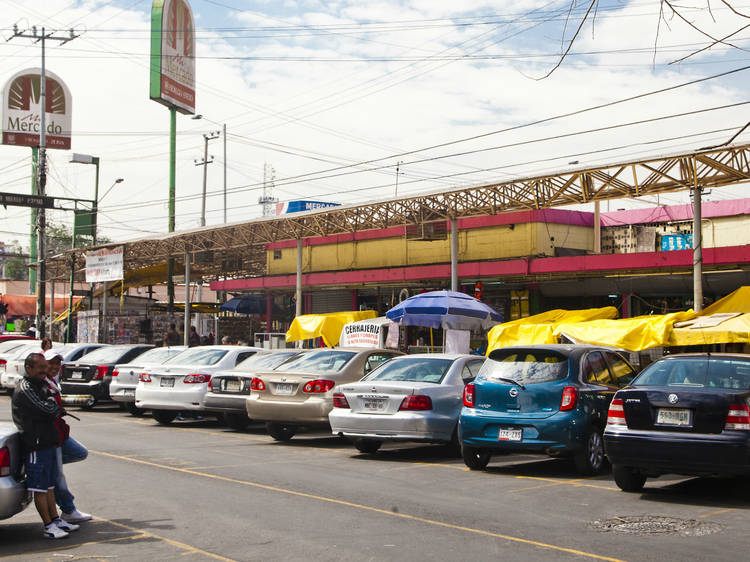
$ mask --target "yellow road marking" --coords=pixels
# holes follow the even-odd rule
[[[329,503],[380,514],[474,534],[492,537],[512,542],[530,545],[560,552],[565,552],[573,555],[612,562],[623,562],[622,560],[574,549],[522,538],[469,527],[462,526],[402,513],[398,513],[383,509],[328,497],[228,477],[182,468],[169,466],[99,451],[89,451],[92,453],[120,460],[217,480],[251,487],[255,488]],[[113,522],[111,523],[130,529],[134,528]]]
[[[453,464],[441,463],[436,463],[416,461],[411,461],[408,466],[393,467],[389,467],[382,470],[385,471],[395,471],[406,470],[415,468],[430,467],[436,467],[447,468],[464,471],[470,471],[468,467]]]
[[[144,538],[146,535],[140,532],[136,532],[136,534],[125,537],[117,537],[93,541],[58,546],[54,548],[45,549],[16,554],[4,555],[0,555],[0,558],[26,557],[32,555],[42,554],[52,552],[56,552],[62,550],[69,550],[75,548],[86,546],[122,541],[141,538]]]
[[[702,514],[697,517],[702,518],[704,518],[711,517],[711,516],[725,513],[730,512],[735,510],[737,508],[724,508],[726,509],[721,509],[714,511]]]
[[[585,483],[584,481],[593,479],[594,477],[578,478],[580,479],[562,480],[542,477],[520,476],[516,476],[516,478],[521,479],[540,480],[538,481],[550,482],[546,484],[512,490],[509,492],[514,492],[538,489],[560,485],[570,485],[574,487],[584,487],[607,490],[610,491],[619,491],[619,488]]]

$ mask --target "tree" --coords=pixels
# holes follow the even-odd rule
[[[48,222],[46,228],[47,255],[51,257],[62,253],[72,248],[72,228],[66,225]],[[84,247],[91,246],[93,242],[92,238],[88,236],[79,236],[76,236],[76,247]],[[108,243],[112,241],[105,237],[97,236],[97,243]]]
[[[28,280],[28,270],[27,259],[28,255],[16,239],[9,244],[4,247],[4,252],[2,264],[3,272],[5,278],[13,280]]]

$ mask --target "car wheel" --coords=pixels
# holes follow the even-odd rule
[[[177,416],[177,412],[173,411],[163,410],[152,410],[152,416],[159,424],[164,425],[169,425]]]
[[[135,403],[126,403],[125,408],[132,416],[139,417],[144,415],[145,414],[145,410],[136,406],[135,407]]]
[[[582,474],[589,475],[595,475],[601,472],[605,464],[605,459],[602,432],[598,427],[591,427],[587,433],[583,450],[574,456],[574,460],[577,471]]]
[[[268,422],[266,425],[266,430],[273,439],[277,441],[288,441],[295,435],[296,431],[294,427],[280,423]]]
[[[490,453],[484,450],[464,445],[462,447],[462,456],[466,466],[472,470],[484,470],[487,466],[491,457]]]
[[[620,489],[626,492],[638,492],[642,490],[646,480],[646,476],[632,468],[620,465],[613,465],[613,474],[615,482]]]
[[[247,414],[241,413],[224,413],[224,420],[229,427],[235,430],[240,431],[247,429],[251,421]]]
[[[354,439],[354,445],[358,451],[364,454],[373,454],[377,452],[382,445],[382,441],[371,439]]]

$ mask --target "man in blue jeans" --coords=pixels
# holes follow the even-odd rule
[[[86,448],[69,435],[71,429],[61,416],[55,422],[63,440],[62,445],[57,450],[57,478],[55,484],[55,499],[62,512],[61,518],[68,523],[76,523],[91,520],[92,515],[77,510],[74,503],[74,496],[70,491],[63,470],[63,464],[81,461],[87,458],[88,452]],[[61,394],[58,379],[62,365],[62,355],[54,349],[49,349],[44,355],[48,366],[47,379],[51,392],[61,406]]]

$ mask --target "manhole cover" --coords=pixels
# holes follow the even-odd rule
[[[640,535],[667,535],[702,536],[722,531],[722,526],[717,523],[663,516],[642,515],[640,516],[625,516],[602,520],[596,520],[590,525],[594,528],[601,531]]]

